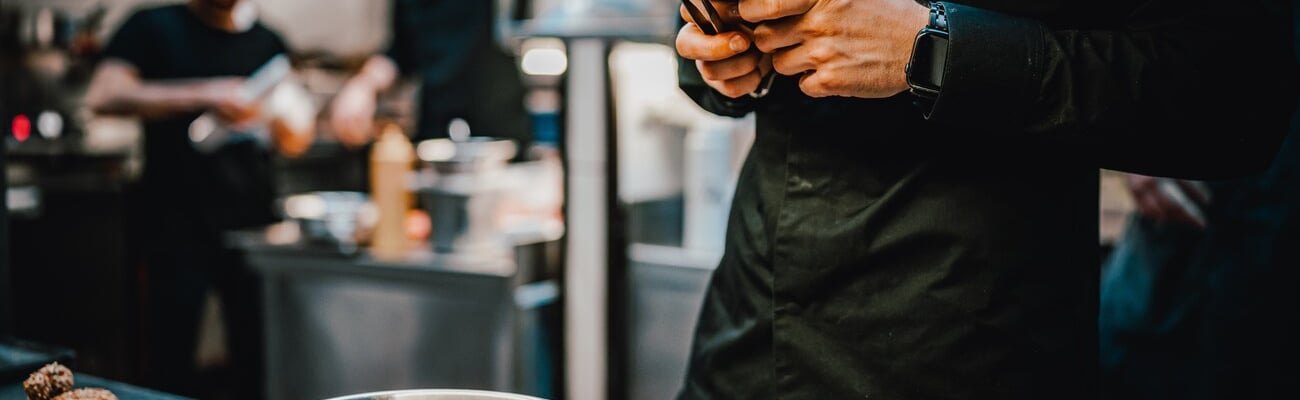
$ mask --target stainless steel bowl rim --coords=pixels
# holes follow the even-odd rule
[[[475,164],[485,162],[504,162],[514,157],[519,150],[516,143],[509,139],[493,137],[472,137],[467,140],[459,141],[445,138],[429,139],[416,143],[418,158],[425,163],[442,164],[457,164],[466,163]],[[425,154],[422,148],[426,146],[441,149],[435,154]],[[425,157],[432,155],[436,158]],[[450,151],[443,154],[442,151]]]
[[[349,395],[331,398],[325,400],[361,400],[391,398],[395,400],[400,400],[405,396],[428,396],[432,395],[443,396],[491,396],[494,398],[502,400],[545,400],[535,397],[510,393],[477,390],[455,389],[414,389],[410,390],[401,390],[383,391]]]

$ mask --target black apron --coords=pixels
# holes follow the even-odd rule
[[[760,399],[923,398],[1044,398],[1043,393],[1088,393],[1082,386],[1095,376],[1097,265],[1096,169],[989,144],[937,150],[923,143],[947,139],[911,120],[916,137],[874,140],[875,129],[903,131],[904,126],[870,125],[852,121],[890,121],[890,114],[912,105],[906,97],[873,101],[811,101],[787,111],[759,113],[757,138],[743,169],[733,205],[725,254],[711,281],[698,324],[684,398]],[[864,112],[834,115],[854,105],[872,105]]]

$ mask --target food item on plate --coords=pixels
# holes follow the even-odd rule
[[[72,389],[75,380],[72,371],[56,362],[44,366],[29,376],[23,383],[24,390],[27,394],[28,400],[119,400],[111,391],[100,388],[88,388]]]
[[[74,383],[74,378],[72,372],[64,366],[56,362],[44,366],[30,375],[23,383],[23,387],[30,400],[49,400],[71,389]]]
[[[54,398],[53,400],[118,400],[118,398],[109,390],[98,388],[82,388],[66,392]]]

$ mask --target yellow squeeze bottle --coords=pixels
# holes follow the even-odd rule
[[[370,157],[371,183],[371,198],[378,212],[378,217],[371,241],[371,252],[374,257],[391,259],[403,257],[410,248],[404,226],[404,219],[411,206],[411,198],[407,184],[413,173],[414,151],[412,144],[395,124],[388,124],[373,146]]]

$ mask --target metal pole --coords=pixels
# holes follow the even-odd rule
[[[608,233],[609,216],[607,171],[608,166],[606,108],[606,44],[603,39],[585,38],[570,41],[567,46],[569,61],[567,97],[566,155],[568,163],[566,205],[567,212],[565,277],[566,387],[569,400],[603,400],[606,396],[607,373]]]

